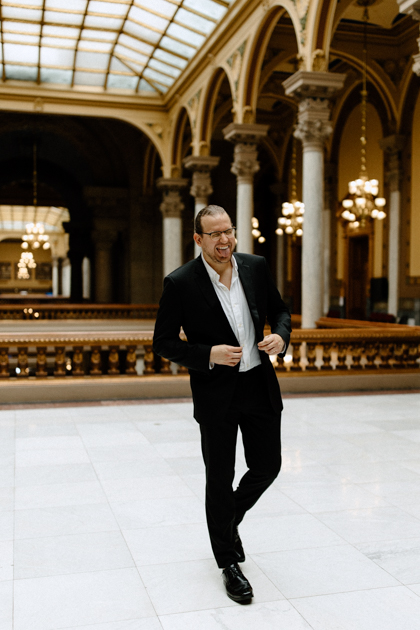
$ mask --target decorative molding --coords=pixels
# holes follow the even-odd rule
[[[293,96],[299,100],[308,97],[312,97],[329,99],[338,91],[342,88],[346,79],[346,75],[336,73],[320,71],[311,71],[299,70],[283,82],[286,95]]]
[[[188,101],[188,105],[190,112],[190,116],[193,136],[195,131],[197,117],[202,89],[201,89]]]
[[[406,279],[406,284],[411,286],[416,285],[420,285],[420,276],[407,276]]]
[[[163,191],[163,200],[160,206],[160,210],[165,218],[180,218],[181,214],[185,207],[181,200],[180,191],[187,186],[188,182],[187,178],[161,178],[156,181],[157,188]]]
[[[163,139],[164,127],[163,129],[162,125],[155,123],[146,123],[146,124],[153,132],[156,135],[161,139]]]

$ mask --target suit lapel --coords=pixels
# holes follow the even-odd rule
[[[239,345],[234,332],[231,327],[215,291],[213,284],[205,267],[200,255],[196,260],[195,280],[203,296],[211,308],[212,314],[212,318],[211,325],[225,331],[236,340],[235,344],[232,339],[232,345]]]
[[[255,329],[257,330],[260,322],[256,301],[255,290],[254,282],[252,280],[251,271],[249,266],[245,264],[243,260],[237,255],[234,256],[238,264],[238,271],[239,275],[245,294],[248,304]]]

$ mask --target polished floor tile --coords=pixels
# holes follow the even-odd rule
[[[14,630],[47,630],[99,623],[111,622],[155,616],[155,612],[136,569],[121,569],[110,571],[102,571],[49,577],[15,580],[14,597]]]
[[[313,630],[310,626],[289,602],[284,601],[255,604],[244,607],[239,606],[231,607],[212,608],[205,611],[198,611],[162,616],[161,621],[164,630],[204,630],[252,630],[275,630],[283,628],[289,630]]]
[[[82,573],[132,567],[134,563],[121,532],[115,531],[113,532],[98,532],[86,534],[75,534],[64,536],[52,536],[44,538],[15,540],[14,552],[14,573],[15,579],[31,578],[58,575]]]
[[[221,576],[221,570],[215,566],[213,559],[208,559],[191,562],[181,562],[168,564],[147,566],[138,568],[140,575],[158,615],[164,615],[195,610],[204,610],[215,607],[236,606],[235,602],[227,599]],[[242,570],[252,585],[255,592],[254,604],[266,601],[275,601],[284,599],[283,595],[255,563],[250,560],[242,565]]]
[[[251,606],[239,606],[228,598],[213,557],[205,521],[205,474],[201,456],[199,427],[192,417],[192,402],[73,406],[0,411],[0,630],[238,630],[409,630],[420,627],[420,394],[385,394],[377,396],[301,397],[286,399],[282,422],[283,471],[243,521],[240,530],[247,557],[242,567],[254,588],[255,597]],[[234,486],[246,470],[243,448],[239,438]]]
[[[402,586],[389,588],[373,589],[349,593],[344,593],[297,599],[293,599],[293,605],[307,621],[314,630],[370,630],[374,629],[387,630],[414,630],[419,627],[420,611],[420,598],[409,589]]]
[[[23,510],[16,510],[15,515],[15,538],[20,539],[53,536],[59,536],[70,534],[88,533],[120,530],[112,510],[108,503],[92,504],[74,505]]]
[[[393,586],[398,586],[399,582],[369,559],[362,553],[349,545],[339,545],[334,547],[306,549],[262,554],[252,554],[253,560],[288,599],[365,589]]]

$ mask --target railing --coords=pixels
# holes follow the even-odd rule
[[[186,374],[186,369],[172,364],[167,360],[155,356],[152,349],[153,331],[134,333],[128,332],[72,333],[0,334],[0,378],[7,378],[86,377],[146,375],[157,374],[165,375]],[[273,357],[274,366],[279,373],[289,372],[293,374],[305,376],[315,373],[328,374],[334,370],[349,374],[362,370],[366,372],[414,370],[419,370],[420,346],[420,327],[383,328],[382,327],[359,329],[300,329],[292,333],[291,346],[284,360]]]
[[[136,305],[128,304],[37,304],[0,304],[0,319],[26,320],[49,319],[53,320],[60,319],[155,319],[158,308],[158,304],[138,304]]]
[[[293,332],[291,338],[291,346],[285,359],[280,359],[273,361],[277,371],[289,371],[297,373],[310,373],[314,372],[327,373],[336,370],[349,373],[359,370],[371,371],[384,370],[411,370],[420,368],[420,327],[413,327],[407,326],[395,327],[387,325],[391,327],[381,327],[322,329],[301,329]]]

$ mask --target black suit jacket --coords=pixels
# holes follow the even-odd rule
[[[240,366],[231,367],[217,364],[210,370],[209,361],[211,348],[215,345],[226,344],[234,346],[240,345],[227,319],[200,255],[194,260],[177,269],[166,277],[156,322],[153,343],[154,351],[159,355],[189,369],[194,405],[194,418],[201,423],[210,423],[216,418],[222,420],[230,405]],[[291,330],[290,313],[273,282],[265,258],[252,255],[235,253],[239,275],[247,300],[255,329],[257,343],[263,339],[265,323],[268,319],[272,332],[280,335],[285,342],[284,354],[289,343]],[[276,375],[268,355],[264,352],[259,353],[266,377],[271,403],[275,413],[280,413],[282,406],[280,391]],[[182,326],[188,341],[181,340],[179,335]]]

